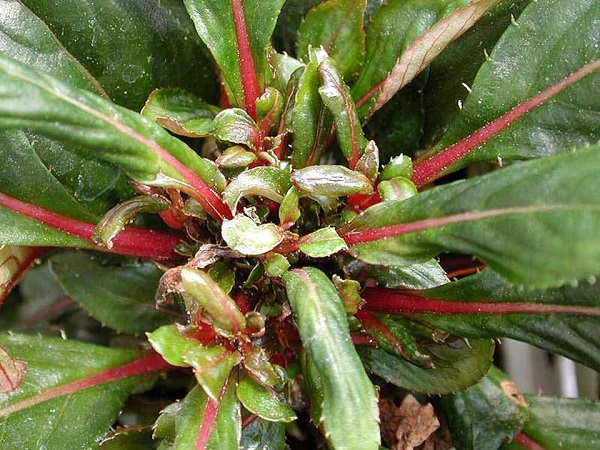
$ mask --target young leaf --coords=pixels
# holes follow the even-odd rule
[[[299,29],[297,45],[297,54],[307,62],[310,48],[322,47],[336,61],[341,75],[348,82],[356,78],[362,66],[365,53],[365,38],[363,30],[363,21],[367,0],[330,0],[309,11]]]
[[[461,392],[442,397],[441,404],[451,432],[454,444],[459,448],[467,450],[496,450],[504,443],[511,441],[517,433],[521,431],[528,417],[526,408],[527,404],[518,394],[514,385],[500,370],[493,366],[487,375],[477,384]]]
[[[326,52],[321,49],[312,49],[309,53],[309,60],[300,77],[291,113],[291,130],[293,138],[292,145],[293,152],[291,160],[293,167],[297,169],[318,163],[332,133],[333,119],[329,111],[324,105],[318,91],[321,84],[318,68],[321,63],[327,56]]]
[[[478,178],[457,183],[428,191],[404,201],[389,201],[372,207],[350,225],[349,229],[340,233],[359,258],[374,264],[406,265],[432,256],[442,251],[453,251],[477,256],[502,276],[515,283],[533,287],[560,286],[570,281],[585,279],[599,274],[600,241],[595,231],[600,225],[600,209],[596,198],[587,193],[600,188],[600,151],[595,147],[574,153],[519,164]]]
[[[381,348],[367,346],[359,346],[357,350],[368,370],[374,373],[388,382],[409,390],[430,394],[442,394],[460,391],[478,382],[487,372],[491,366],[494,349],[494,343],[490,340],[472,339],[467,342],[459,338],[442,344],[435,344],[427,346],[423,353],[430,356],[433,367],[422,367],[414,364],[401,357],[387,352]]]
[[[296,415],[283,398],[283,397],[275,393],[271,388],[264,386],[248,376],[243,376],[240,380],[237,389],[237,396],[244,407],[252,413],[266,420],[276,422],[290,422],[296,419]]]
[[[184,0],[185,5],[193,21],[200,36],[210,50],[218,65],[231,104],[245,109],[256,120],[255,101],[262,93],[271,76],[267,58],[269,42],[284,0],[275,0],[267,2],[260,0],[229,0],[223,1],[201,0]]]
[[[348,87],[341,78],[334,61],[330,58],[325,58],[319,66],[318,71],[322,81],[322,85],[319,89],[319,93],[323,102],[332,114],[336,128],[338,143],[344,155],[348,160],[351,169],[355,169],[357,163],[364,152],[368,142],[364,136],[358,115]]]
[[[24,274],[34,262],[36,258],[42,255],[45,251],[44,249],[7,245],[0,245],[0,307],[6,297]]]
[[[549,448],[595,449],[600,445],[600,426],[598,419],[600,412],[600,403],[582,399],[566,399],[529,395],[525,395],[525,400],[528,404],[529,418],[525,426],[524,434],[540,445]]]
[[[370,180],[366,176],[359,172],[353,171],[344,166],[336,165],[318,165],[294,171],[292,174],[291,179],[296,188],[302,193],[309,196],[322,196],[335,198],[359,193],[364,194],[370,194],[373,190]]]
[[[429,28],[445,16],[453,13],[456,9],[466,5],[469,0],[456,0],[448,1],[436,0],[424,2],[417,0],[391,0],[377,10],[366,29],[366,52],[365,67],[352,89],[353,98],[359,102],[359,113],[362,119],[370,114],[377,92],[385,83],[390,83],[389,78],[393,69],[404,57],[405,52],[418,49],[426,51],[431,49],[431,43],[427,41],[427,34],[434,32],[435,28]],[[445,42],[436,42],[436,49],[443,50]]]
[[[0,336],[0,345],[9,351],[12,356],[27,361],[28,370],[20,387],[10,395],[0,395],[0,421],[3,431],[0,440],[1,448],[63,448],[65,442],[69,442],[69,448],[82,450],[94,447],[109,431],[129,393],[150,387],[140,375],[155,373],[168,368],[167,364],[156,354],[139,357],[139,353],[134,351],[103,348],[98,346],[53,338],[18,335]]]
[[[236,211],[238,204],[241,198],[253,195],[256,196],[262,196],[279,203],[282,201],[284,196],[290,187],[289,175],[286,171],[273,167],[257,167],[246,171],[234,178],[223,192],[223,199],[232,211]]]
[[[260,148],[260,131],[255,122],[245,110],[238,108],[229,108],[218,113],[213,122],[214,128],[213,136],[219,141],[234,144],[239,144],[244,145],[253,151],[257,152]]]
[[[322,258],[332,255],[347,247],[344,241],[333,228],[329,227],[320,229],[302,237],[300,242],[299,249],[308,256],[314,258]]]
[[[239,403],[236,398],[234,382],[230,379],[223,388],[219,397],[219,403],[215,405],[198,385],[188,393],[176,415],[176,431],[173,449],[178,450],[200,449],[209,450],[238,450],[241,433],[241,415]]]
[[[160,354],[169,364],[180,367],[188,367],[191,365],[183,359],[186,354],[192,351],[201,344],[198,340],[184,335],[181,331],[182,326],[175,324],[163,326],[150,333],[147,333],[148,340],[156,352]]]
[[[94,150],[93,158],[116,165],[140,184],[175,187],[189,191],[206,209],[217,217],[230,217],[229,213],[214,192],[223,188],[224,180],[212,162],[199,157],[185,144],[169,135],[165,130],[134,113],[114,105],[101,98],[82,90],[69,87],[49,76],[0,55],[0,79],[3,88],[0,92],[0,127],[7,128],[25,127],[33,131]]]
[[[139,111],[150,93],[157,87],[176,86],[192,92],[207,100],[215,100],[216,92],[210,56],[195,32],[194,27],[181,2],[152,0],[128,2],[126,6],[107,0],[82,0],[77,2],[77,7],[68,7],[60,2],[42,2],[35,0],[22,0],[24,4],[48,25],[59,39],[62,47],[81,61],[118,104]]]
[[[78,302],[93,317],[104,325],[121,332],[137,334],[153,330],[160,326],[173,321],[173,317],[166,313],[156,310],[154,304],[154,296],[162,272],[154,264],[128,261],[120,265],[104,264],[93,256],[82,252],[68,251],[51,256],[50,265],[52,272],[67,294]]]
[[[540,0],[529,5],[514,24],[509,27],[495,47],[488,60],[479,71],[463,108],[440,142],[431,149],[430,156],[470,135],[480,128],[523,104],[549,88],[556,87],[566,78],[587,66],[585,77],[576,83],[533,111],[521,117],[513,118],[499,130],[510,127],[496,136],[488,137],[476,148],[450,167],[453,171],[477,161],[495,161],[499,157],[504,160],[536,158],[566,152],[589,143],[594,144],[600,138],[596,116],[600,108],[598,97],[588,95],[600,78],[598,74],[599,64],[592,64],[600,58],[600,52],[593,37],[595,20],[600,13],[600,6],[592,0],[575,0],[566,5],[558,0]]]
[[[157,89],[150,94],[141,112],[142,115],[158,123],[165,128],[177,134],[189,137],[202,137],[211,133],[214,129],[213,120],[220,110],[220,109],[204,102],[193,94],[189,92],[179,89]]]
[[[241,361],[241,355],[236,351],[231,351],[220,345],[206,347],[204,346],[197,346],[186,352],[183,356],[184,361],[194,368],[194,374],[198,382],[216,406],[220,400],[219,396],[229,377],[233,368]]]
[[[222,228],[222,234],[223,238],[231,248],[245,255],[261,255],[273,249],[282,242],[285,236],[283,229],[271,223],[261,225],[257,225],[252,219],[242,214],[238,214],[233,219],[224,222]]]
[[[318,395],[322,397],[322,404],[312,405],[320,412],[318,420],[324,427],[327,438],[336,449],[377,449],[380,441],[379,432],[377,398],[374,388],[367,376],[350,339],[348,324],[342,301],[333,284],[324,273],[314,268],[308,267],[289,271],[282,277],[308,359],[317,371],[320,378],[320,391]],[[355,414],[360,410],[361,415]]]

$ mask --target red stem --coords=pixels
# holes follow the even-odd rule
[[[163,371],[172,368],[159,354],[152,352],[138,359],[120,366],[109,369],[87,378],[76,381],[63,385],[50,388],[33,397],[27,398],[0,410],[0,417],[5,416],[61,396],[70,395],[89,388],[144,374],[148,374]]]
[[[566,314],[600,316],[600,308],[571,305],[564,305],[529,303],[500,303],[445,301],[429,298],[412,296],[398,293],[392,290],[383,288],[368,288],[361,295],[366,301],[366,310],[390,314],[404,315],[412,313],[424,313],[446,315],[471,314],[476,315],[497,315],[527,313],[534,314]]]
[[[540,445],[534,441],[524,434],[520,433],[515,436],[514,441],[518,443],[522,446],[528,450],[544,450],[544,447]]]
[[[502,116],[484,126],[467,137],[425,160],[417,161],[414,166],[413,180],[417,187],[421,187],[439,178],[447,168],[494,136],[508,128],[511,124],[527,113],[536,108],[563,90],[600,68],[600,59],[586,65],[557,83],[543,91],[531,99],[517,106]]]
[[[405,355],[401,344],[398,340],[384,324],[380,322],[378,318],[374,315],[368,311],[364,310],[359,310],[355,315],[367,332],[369,332],[369,328],[377,330],[381,334],[396,347],[400,355]]]
[[[173,249],[183,238],[179,235],[132,227],[124,230],[117,235],[113,242],[114,246],[110,250],[95,245],[92,239],[96,224],[84,222],[64,216],[35,205],[21,201],[0,193],[0,207],[4,207],[56,229],[94,244],[94,249],[101,251],[156,260],[165,260],[179,258]]]
[[[231,0],[232,7],[234,18],[235,29],[238,48],[239,65],[245,104],[245,109],[252,118],[256,120],[256,99],[260,97],[260,90],[254,62],[247,28],[243,8],[243,0]]]

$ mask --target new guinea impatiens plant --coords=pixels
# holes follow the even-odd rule
[[[594,0],[447,0],[0,0],[0,302],[4,302],[0,322],[0,448],[25,450],[206,449],[520,449],[600,447],[600,403],[522,394],[492,360],[499,337],[521,340],[599,370],[600,361],[600,189],[600,34],[600,3]]]

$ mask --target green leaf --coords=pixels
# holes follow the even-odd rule
[[[28,368],[24,381],[16,391],[9,395],[0,394],[0,422],[3,430],[0,441],[1,448],[63,448],[67,441],[70,449],[86,450],[96,447],[101,438],[108,433],[128,395],[136,390],[144,389],[143,379],[138,376],[129,376],[118,378],[104,377],[92,382],[92,377],[110,369],[125,365],[140,354],[134,351],[111,349],[93,345],[53,338],[6,334],[0,337],[0,344],[15,357],[27,361]],[[82,383],[80,387],[70,390],[70,383]]]
[[[183,0],[201,38],[209,48],[219,67],[230,102],[249,111],[253,110],[254,105],[248,105],[245,97],[250,93],[243,91],[248,88],[248,78],[256,76],[259,90],[253,100],[260,96],[271,76],[268,60],[269,42],[284,0],[277,0],[266,2],[259,0],[214,1],[210,0]],[[254,73],[247,73],[249,63],[253,66]]]
[[[264,386],[248,376],[243,376],[240,380],[237,389],[237,397],[245,408],[252,413],[266,420],[276,422],[290,422],[296,419],[296,415],[287,403],[283,397],[275,393],[271,388]]]
[[[256,418],[244,427],[242,431],[242,435],[240,445],[240,450],[287,450],[288,447],[286,443],[285,426],[284,422],[271,422],[260,418]]]
[[[152,430],[149,428],[142,428],[133,426],[119,429],[115,431],[102,441],[99,447],[99,450],[142,450],[157,449],[156,442],[152,439]]]
[[[598,418],[600,411],[600,403],[582,399],[566,399],[529,395],[525,395],[530,417],[525,426],[524,433],[542,446],[549,448],[596,449],[600,444],[600,425]]]
[[[359,172],[353,171],[341,165],[317,165],[294,171],[292,174],[291,179],[297,189],[302,193],[309,196],[322,196],[335,198],[359,193],[364,194],[370,194],[373,190],[370,180],[366,176]]]
[[[519,17],[524,8],[529,4],[531,0],[501,0],[499,4],[490,10],[470,29],[463,35],[447,47],[432,63],[429,69],[427,79],[427,85],[424,91],[424,107],[426,111],[425,145],[429,146],[438,141],[454,118],[460,113],[462,105],[468,94],[466,87],[471,86],[479,69],[493,49],[496,43],[514,19]]]
[[[202,137],[211,133],[214,129],[213,120],[220,110],[220,109],[204,102],[192,93],[180,89],[166,88],[153,91],[147,100],[141,112],[142,115],[158,123],[165,128],[177,134],[189,137]]]
[[[440,142],[432,149],[431,154],[439,151],[469,135],[476,130],[538,94],[589,63],[599,59],[600,53],[594,33],[595,21],[600,13],[600,5],[592,0],[575,0],[566,5],[559,0],[540,0],[529,5],[514,24],[509,27],[498,42],[488,60],[479,71],[463,108]],[[597,97],[588,95],[600,79],[600,75],[596,73],[589,75],[571,87],[558,94],[549,101],[515,122],[505,131],[495,136],[451,166],[451,171],[477,161],[496,161],[498,157],[504,160],[536,158],[566,152],[589,143],[594,144],[600,139],[597,116],[600,109],[600,102]]]
[[[431,49],[431,43],[426,40],[426,34],[434,31],[429,28],[438,21],[458,8],[467,4],[468,0],[454,0],[450,1],[436,0],[424,2],[420,0],[391,0],[379,8],[366,28],[366,50],[365,67],[352,89],[353,97],[361,102],[359,113],[362,118],[367,117],[374,102],[373,89],[389,82],[392,70],[398,65],[408,48],[426,51]],[[443,49],[445,42],[436,42],[436,49]],[[409,47],[415,41],[415,47]],[[408,78],[404,84],[408,84]]]
[[[207,315],[211,325],[216,329],[214,330],[225,336],[232,336],[237,334],[246,328],[245,318],[232,298],[228,296],[212,278],[202,270],[198,269],[183,268],[181,271],[181,286],[184,295],[190,298],[202,308],[202,312]]]
[[[261,255],[273,249],[282,242],[285,236],[284,231],[279,227],[271,223],[261,225],[257,225],[252,219],[242,214],[238,214],[231,220],[225,221],[222,226],[222,235],[229,247],[245,255]]]
[[[374,241],[350,247],[357,257],[373,264],[407,265],[432,256],[443,251],[453,251],[477,256],[502,276],[514,283],[531,287],[560,286],[570,281],[585,279],[599,274],[600,242],[595,231],[600,225],[600,210],[597,197],[588,194],[600,189],[600,154],[598,146],[574,153],[519,164],[475,179],[455,183],[425,192],[404,201],[388,201],[372,207],[350,225],[352,231],[342,235],[349,245],[359,241],[361,234],[358,230],[367,230]]]
[[[62,45],[84,65],[117,103],[135,110],[140,110],[151,91],[158,87],[175,86],[188,90],[206,99],[213,100],[216,96],[213,68],[208,53],[195,32],[193,26],[181,2],[173,0],[132,0],[123,5],[109,0],[69,0],[58,2],[24,0],[23,3],[33,10],[54,32]]]
[[[365,38],[363,30],[363,22],[366,5],[366,0],[330,0],[309,11],[299,29],[297,45],[297,53],[303,60],[308,60],[309,48],[322,47],[337,63],[340,73],[346,81],[351,81],[356,78],[362,66],[365,53]]]
[[[347,247],[344,241],[333,228],[328,227],[320,229],[302,237],[299,247],[300,251],[312,258],[322,258],[332,255]]]
[[[468,343],[460,339],[454,339],[442,344],[433,344],[421,349],[422,353],[431,356],[431,362],[435,364],[433,368],[420,367],[394,354],[389,353],[380,348],[368,346],[361,346],[356,348],[368,370],[374,373],[388,382],[409,390],[429,394],[442,394],[460,391],[478,382],[487,372],[491,366],[494,349],[494,343],[490,340],[470,339]]]
[[[458,336],[487,338],[506,337],[526,342],[551,352],[560,354],[596,369],[600,369],[600,341],[596,332],[598,325],[598,317],[589,315],[547,314],[526,313],[528,314],[476,315],[457,315],[449,316],[426,314],[418,316],[424,321]],[[575,305],[599,307],[600,287],[598,283],[590,284],[585,282],[576,287],[566,286],[562,288],[526,291],[516,288],[493,272],[487,269],[479,273],[434,289],[420,291],[421,295],[432,298],[465,302],[476,301],[513,303],[518,302],[553,305]]]
[[[367,376],[350,339],[349,330],[343,303],[334,286],[324,273],[314,268],[308,267],[289,271],[284,275],[283,280],[308,360],[317,372],[320,379],[318,396],[322,398],[322,404],[312,404],[320,413],[317,419],[323,425],[326,437],[336,449],[378,449],[380,439],[379,435],[377,397],[373,386]],[[362,411],[359,416],[355,411]]]
[[[172,324],[163,326],[150,333],[147,333],[148,340],[154,350],[158,353],[171,365],[182,367],[189,367],[190,363],[183,357],[200,345],[200,342],[195,339],[183,335],[184,327],[178,324]]]
[[[67,295],[76,300],[94,318],[106,326],[122,332],[137,334],[152,330],[172,321],[172,316],[155,309],[154,302],[155,291],[162,273],[154,264],[148,262],[142,263],[131,260],[114,265],[104,263],[96,257],[82,252],[69,251],[53,255],[50,260],[51,270]]]
[[[20,1],[5,2],[0,12],[0,51],[12,58],[28,65],[35,67],[60,79],[71,85],[77,86],[99,94],[109,98],[100,85],[79,61],[72,56],[61,44],[49,27]]]
[[[301,168],[318,163],[332,133],[333,119],[329,111],[324,105],[319,94],[318,90],[321,85],[321,80],[317,68],[328,55],[321,49],[312,49],[309,55],[309,60],[300,77],[291,113],[291,130],[293,138],[292,145],[293,151],[291,161],[294,168]]]
[[[209,398],[199,386],[194,388],[188,393],[176,415],[176,431],[173,450],[187,450],[195,448],[202,448],[208,450],[238,450],[241,433],[241,416],[239,404],[235,396],[235,387],[230,379],[223,393],[218,408],[210,409],[212,404]],[[201,447],[195,446],[200,439],[206,445]]]
[[[498,369],[492,366],[489,372],[480,382],[464,391],[455,394],[442,397],[441,405],[449,426],[454,445],[458,448],[466,450],[497,450],[502,444],[512,440],[515,435],[521,431],[528,417],[524,401],[512,396],[518,392],[512,382]]]
[[[318,71],[322,81],[322,85],[319,89],[319,94],[323,102],[332,114],[336,128],[337,140],[342,152],[349,162],[351,168],[355,167],[360,157],[365,151],[368,142],[363,133],[358,115],[348,87],[341,78],[335,63],[331,58],[325,58],[319,66]]]
[[[246,171],[234,178],[223,192],[223,199],[233,212],[237,210],[237,206],[241,198],[253,195],[265,197],[276,202],[281,203],[286,193],[289,189],[291,185],[288,172],[274,167],[257,167]]]
[[[194,373],[198,382],[215,405],[219,404],[219,396],[232,370],[241,360],[241,355],[236,351],[230,351],[219,345],[209,347],[201,346],[197,346],[186,352],[183,356],[184,361],[194,368]]]
[[[155,124],[128,110],[114,105],[95,95],[83,90],[66,86],[49,76],[0,55],[0,78],[2,89],[0,93],[0,128],[25,128],[67,142],[85,147],[95,152],[89,157],[116,165],[137,182],[148,185],[173,186],[183,189],[203,190],[203,196],[198,196],[199,201],[205,201],[204,196],[211,194],[210,188],[218,190],[223,187],[224,179],[212,162],[199,157],[186,145]]]
[[[217,165],[221,168],[229,169],[234,168],[245,168],[257,159],[256,153],[246,150],[246,148],[240,145],[233,145],[235,146],[229,147],[222,152],[216,160]]]
[[[213,122],[214,128],[214,136],[217,140],[228,143],[244,145],[254,151],[258,151],[260,146],[260,131],[255,122],[245,110],[238,108],[230,108],[222,111],[215,117]]]

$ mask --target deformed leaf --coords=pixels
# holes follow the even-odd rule
[[[283,280],[309,363],[314,369],[319,379],[316,395],[322,402],[313,403],[314,412],[310,414],[323,425],[327,438],[335,448],[363,450],[378,449],[380,438],[379,434],[377,397],[374,388],[366,374],[350,339],[349,330],[343,303],[332,282],[318,269],[309,267],[290,271],[284,275]],[[360,410],[361,415],[355,414]]]
[[[228,143],[244,145],[254,151],[258,151],[260,146],[260,132],[254,120],[248,114],[245,110],[238,108],[230,108],[222,111],[213,119],[214,130],[213,135],[217,140]]]
[[[252,219],[242,214],[238,214],[231,220],[225,221],[222,226],[222,232],[223,238],[231,248],[245,255],[261,255],[273,249],[284,240],[284,231],[279,227],[271,223],[261,225],[257,225]]]
[[[177,134],[189,137],[202,137],[211,133],[214,129],[213,120],[215,116],[219,113],[220,109],[204,102],[192,93],[178,89],[166,88],[153,91],[146,102],[141,112],[142,115],[158,123],[165,128]]]
[[[369,180],[366,176],[359,172],[353,171],[343,166],[337,165],[318,165],[297,170],[292,173],[291,179],[297,189],[306,195],[313,196],[338,197],[354,194],[369,194],[374,190]]]
[[[290,187],[289,175],[286,171],[273,167],[257,167],[246,171],[234,178],[223,192],[223,199],[233,212],[237,209],[238,202],[244,197],[253,195],[258,196],[262,196],[279,203],[283,200],[284,196]]]

